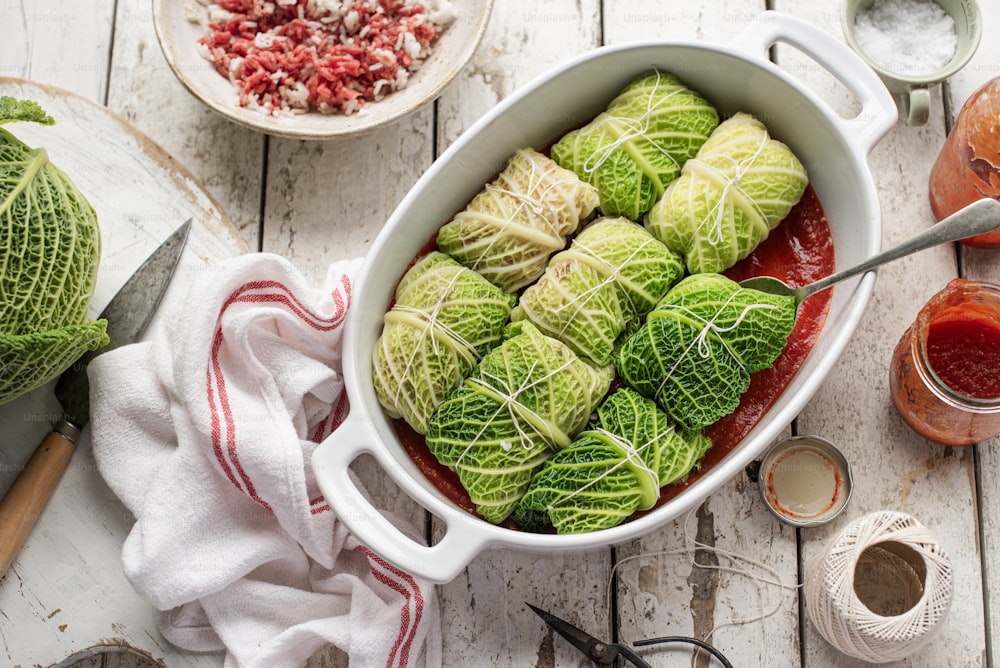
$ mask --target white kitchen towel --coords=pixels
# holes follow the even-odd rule
[[[292,264],[276,255],[256,252],[198,271],[179,312],[160,319],[145,341],[101,354],[91,363],[91,439],[100,473],[137,520],[123,547],[123,569],[135,589],[158,610],[159,629],[175,646],[194,651],[226,651],[226,668],[291,668],[300,666],[321,647],[332,643],[349,655],[351,667],[422,667],[440,665],[440,616],[433,586],[387,563],[355,540],[327,505],[314,480],[310,460],[316,445],[339,425],[348,408],[341,375],[340,340],[342,324],[351,302],[351,279],[360,261],[342,261],[331,266],[323,289],[314,291]],[[390,518],[413,536],[412,528]]]

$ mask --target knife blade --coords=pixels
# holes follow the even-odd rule
[[[86,353],[59,377],[55,385],[55,394],[63,413],[50,432],[45,436],[0,503],[0,578],[5,574],[66,469],[81,431],[89,420],[89,386],[87,367],[93,358],[115,348],[135,342],[141,337],[155,313],[182,255],[193,222],[189,219],[172,233],[143,263],[120,289],[98,318],[106,319],[109,343],[100,349]]]

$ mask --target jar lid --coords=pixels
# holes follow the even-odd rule
[[[839,514],[847,504],[853,491],[853,480],[849,463],[841,451],[829,441],[817,436],[797,436],[787,438],[772,446],[761,461],[758,478],[761,495],[766,505],[778,519],[788,524],[801,527],[815,526],[827,523]]]

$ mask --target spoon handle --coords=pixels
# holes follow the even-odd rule
[[[1000,228],[1000,201],[986,198],[971,203],[923,232],[888,250],[878,254],[859,264],[835,273],[814,282],[802,288],[802,298],[831,286],[840,281],[916,252],[947,242],[951,242],[992,231]]]

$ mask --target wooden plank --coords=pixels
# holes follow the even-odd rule
[[[986,665],[998,665],[1000,661],[1000,562],[997,557],[1000,553],[1000,479],[1000,435],[975,446],[978,489],[979,523],[986,608],[988,612],[984,653]],[[979,7],[982,16],[983,38],[972,60],[948,81],[945,90],[950,109],[947,127],[951,128],[961,107],[974,91],[987,81],[1000,75],[1000,43],[997,39],[997,28],[1000,24],[1000,3],[982,2]],[[962,275],[967,278],[1000,283],[1000,265],[997,261],[999,251],[960,247],[963,271]]]
[[[803,568],[808,570],[810,560],[823,552],[826,541],[852,521],[871,511],[890,509],[910,513],[934,531],[952,559],[955,570],[955,594],[949,617],[935,641],[907,660],[906,665],[923,666],[979,665],[978,651],[985,634],[976,520],[972,450],[946,449],[919,438],[901,421],[889,399],[888,364],[897,340],[925,301],[957,273],[954,248],[943,246],[880,268],[872,301],[847,351],[798,421],[799,431],[821,435],[842,446],[856,473],[855,497],[847,511],[828,526],[803,532],[802,549]],[[926,183],[932,157],[943,138],[940,88],[935,86],[930,124],[917,128],[899,123],[869,156],[883,213],[883,247],[892,246],[926,228],[932,221],[926,197]],[[807,666],[859,666],[823,640],[811,623],[804,623],[803,650]],[[778,0],[775,8],[804,17],[841,40],[840,16],[806,0]],[[823,87],[812,67],[804,65],[801,77],[811,84]],[[788,49],[781,49],[777,59],[793,58]]]
[[[757,486],[742,473],[707,499],[697,511],[655,532],[617,547],[617,590],[619,634],[622,641],[671,635],[695,636],[718,647],[734,665],[794,665],[798,660],[798,612],[794,592],[763,583],[758,578],[775,580],[795,587],[797,567],[796,531],[777,522],[762,503]],[[604,1],[604,32],[606,43],[615,44],[648,39],[698,40],[726,44],[765,8],[765,3],[754,0],[731,0],[707,10],[697,4],[669,6],[659,2]],[[671,651],[656,647],[643,657],[655,665],[676,665],[678,658],[691,652],[687,647],[672,646]],[[702,654],[691,665],[711,665]],[[712,549],[695,550],[695,541]],[[740,556],[734,560],[724,556],[726,552]],[[755,564],[766,564],[770,571]]]
[[[104,102],[112,39],[115,3],[110,1],[81,3],[70,0],[1,0],[0,9],[5,19],[0,25],[0,75],[28,79],[61,87],[98,102]],[[73,44],[72,58],[67,50],[52,47]]]
[[[265,139],[263,135],[242,128],[221,117],[191,95],[178,81],[165,61],[157,40],[148,0],[120,0],[117,5],[114,57],[111,66],[107,105],[137,127],[170,153],[200,180],[240,231],[248,248],[259,249],[260,193],[262,185]]]

